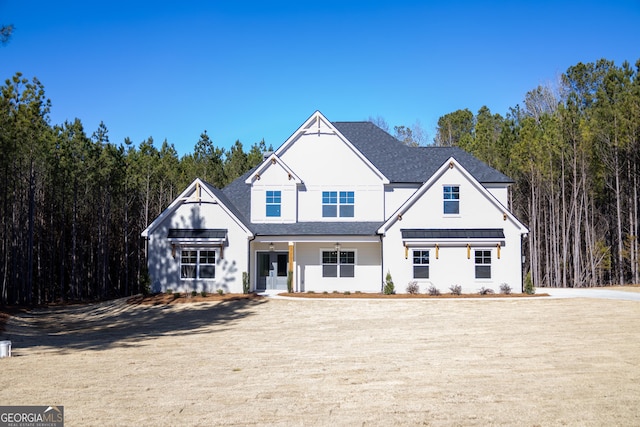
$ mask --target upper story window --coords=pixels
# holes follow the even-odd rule
[[[266,217],[281,217],[281,191],[271,191],[267,190],[266,193]]]
[[[340,208],[340,217],[354,217],[354,191],[341,191],[339,196]]]
[[[429,250],[413,250],[413,279],[429,279]]]
[[[475,275],[476,279],[491,279],[491,250],[475,250]]]
[[[354,205],[355,197],[353,191],[322,191],[322,217],[354,217]]]
[[[322,217],[337,217],[337,192],[333,191],[322,191]]]
[[[443,210],[444,214],[459,214],[459,201],[460,197],[459,186],[443,186]]]
[[[180,265],[180,275],[181,279],[204,279],[215,278],[216,250],[181,250]]]

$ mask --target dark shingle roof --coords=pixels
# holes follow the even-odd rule
[[[481,183],[512,183],[512,180],[460,148],[454,147],[408,147],[386,132],[370,122],[333,122],[332,124],[379,170],[393,183],[424,183],[452,156]],[[291,224],[250,224],[251,213],[250,186],[244,182],[255,169],[254,168],[232,182],[222,190],[209,186],[212,190],[233,212],[237,217],[255,233],[259,235],[374,235],[381,223],[373,222],[306,222]]]
[[[401,183],[422,183],[429,179],[449,158],[453,157],[481,183],[513,183],[511,179],[458,147],[411,147],[407,146],[386,132],[370,122],[333,122],[332,124],[392,182]]]

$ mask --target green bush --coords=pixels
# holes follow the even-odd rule
[[[224,293],[223,289],[217,289],[217,293],[220,295],[224,295]]]
[[[524,289],[524,293],[527,294],[531,295],[535,294],[535,288],[532,281],[530,271],[526,274],[525,278]]]
[[[291,271],[288,272],[287,281],[287,289],[289,293],[292,293],[293,291],[293,272]]]
[[[392,280],[392,275],[391,277],[390,271],[388,271],[385,278],[385,282],[383,290],[383,294],[388,295],[395,294],[395,289],[394,284]]]
[[[206,297],[207,296],[207,292],[203,290],[202,292],[201,290],[201,295],[202,297]]]
[[[344,291],[344,295],[350,295],[351,294],[350,291]]]
[[[140,273],[139,284],[140,291],[143,296],[148,296],[151,292],[151,281],[150,276],[148,270],[148,269],[145,264],[142,268]]]
[[[173,290],[171,289],[167,289],[166,292],[167,295],[169,295],[173,294]]]
[[[197,295],[197,291],[193,290],[192,292],[191,290],[191,295],[192,297],[196,297]]]
[[[248,294],[250,289],[249,282],[249,277],[247,272],[243,272],[242,274],[243,292],[244,294]]]

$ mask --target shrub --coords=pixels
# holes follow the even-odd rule
[[[395,289],[394,284],[392,280],[392,275],[391,277],[390,271],[388,271],[385,278],[385,282],[383,290],[383,294],[388,295],[395,294]]]
[[[500,286],[500,292],[507,295],[511,294],[512,290],[510,286],[506,283],[502,283]]]
[[[169,295],[173,294],[173,290],[171,289],[167,289],[166,292],[167,295]]]
[[[140,275],[139,283],[140,291],[141,292],[143,296],[148,296],[151,292],[151,281],[148,269],[145,264],[141,270]]]
[[[287,281],[287,289],[289,293],[292,293],[293,291],[293,272],[291,271],[288,272]]]
[[[479,292],[480,295],[484,295],[495,294],[494,290],[490,288],[481,287],[478,292]]]
[[[313,294],[316,292],[312,290],[310,290],[306,292],[309,294]]]
[[[344,295],[350,295],[350,291],[346,291],[345,290]]]
[[[453,285],[449,287],[449,289],[453,295],[461,295],[462,291],[462,289],[461,285]]]
[[[191,295],[192,297],[196,297],[197,295],[197,291],[193,290],[192,292],[191,290]]]
[[[430,285],[427,290],[428,294],[432,296],[436,296],[440,295],[440,290],[433,285]]]
[[[323,291],[323,294],[328,294],[328,291]]]
[[[176,292],[171,295],[173,295],[173,299],[176,299],[180,297],[181,296],[179,292]]]
[[[217,293],[220,295],[224,295],[224,290],[222,289],[217,289]]]
[[[535,288],[532,281],[530,271],[525,275],[524,293],[531,295],[535,294]]]
[[[249,277],[247,272],[243,272],[242,274],[243,292],[244,294],[248,294],[249,292]]]
[[[410,281],[406,289],[406,292],[410,294],[418,294],[419,292],[419,286],[417,282],[418,281]]]
[[[201,295],[202,297],[206,297],[207,296],[207,292],[203,290],[202,292],[201,290]]]

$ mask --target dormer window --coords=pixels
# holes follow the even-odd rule
[[[459,214],[459,201],[460,197],[459,186],[450,186],[448,185],[443,187],[443,210],[444,214]]]
[[[266,193],[266,217],[281,217],[281,191],[277,190],[278,191],[271,191],[267,190]]]

